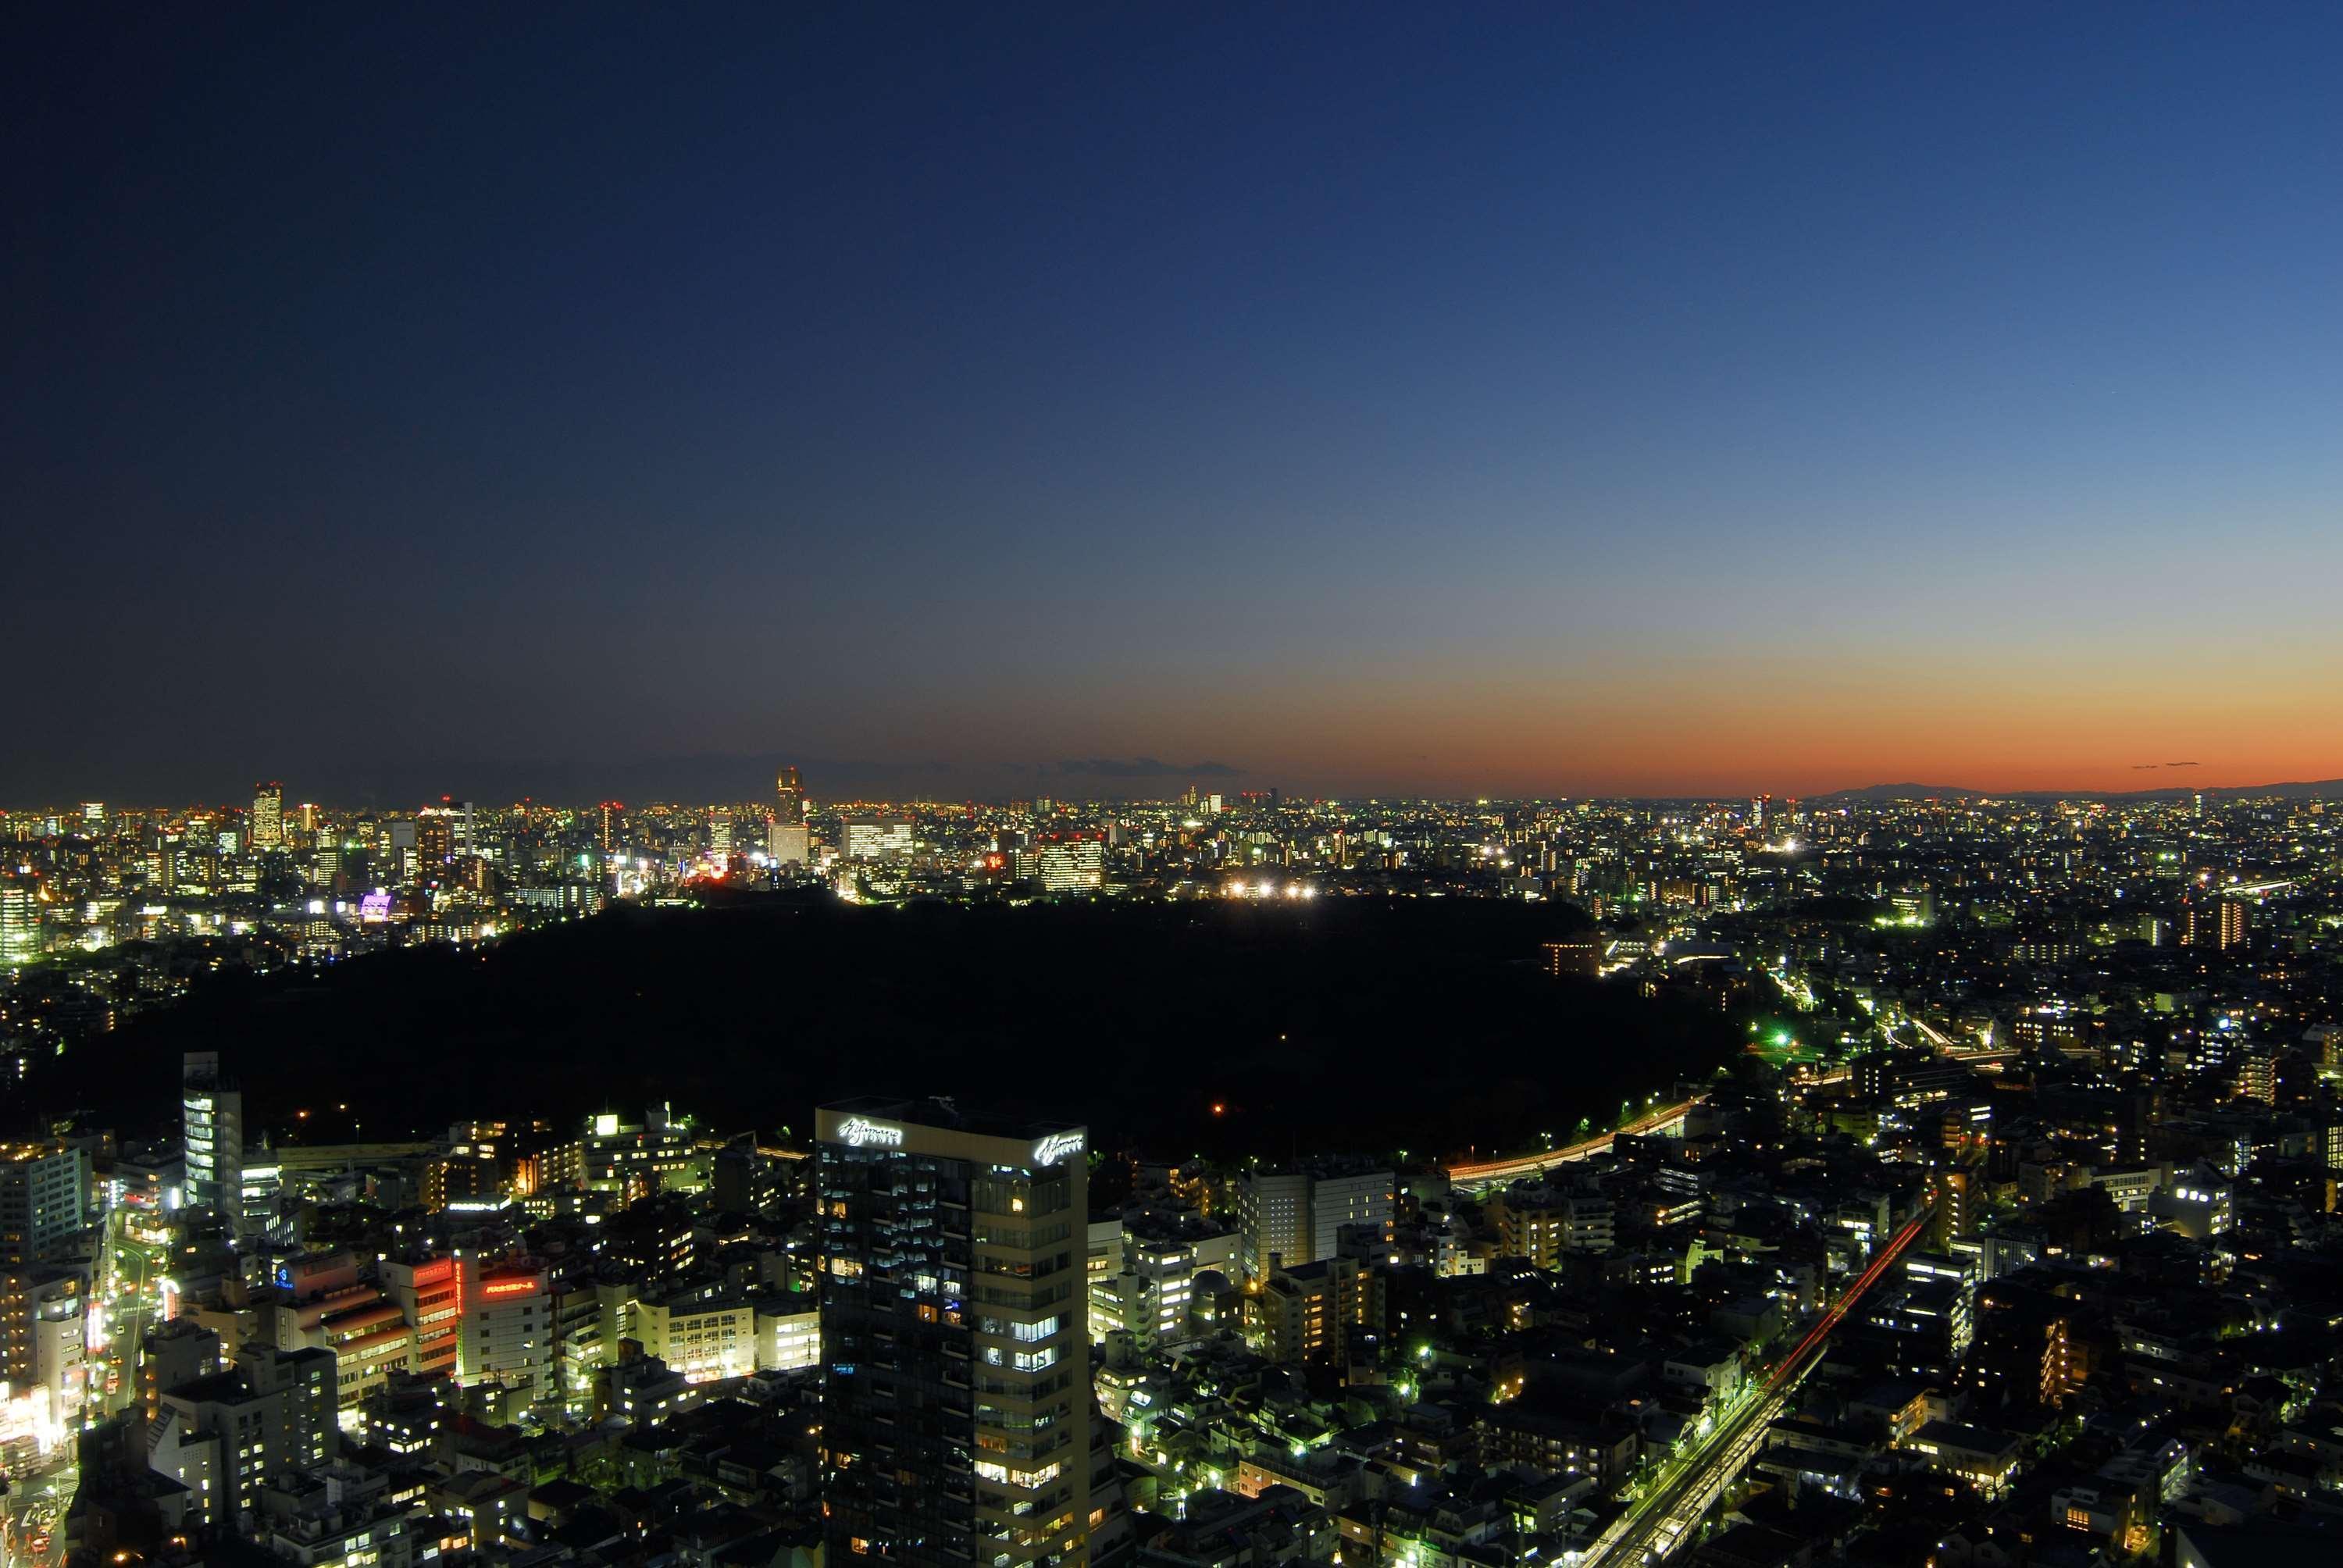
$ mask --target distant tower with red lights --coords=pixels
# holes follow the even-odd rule
[[[769,830],[769,853],[777,867],[801,867],[810,863],[810,844],[805,792],[797,767],[788,766],[780,769],[777,781],[777,795]]]

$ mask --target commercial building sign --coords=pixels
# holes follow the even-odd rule
[[[904,1135],[901,1127],[873,1121],[860,1117],[850,1117],[838,1125],[834,1133],[840,1141],[852,1147],[900,1147],[903,1142]]]
[[[1032,1162],[1036,1168],[1055,1164],[1071,1155],[1081,1152],[1085,1146],[1085,1134],[1080,1131],[1050,1135],[1033,1145]]]

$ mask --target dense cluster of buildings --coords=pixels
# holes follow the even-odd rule
[[[0,811],[0,1053],[23,1059],[99,1037],[136,1010],[181,998],[196,977],[226,964],[264,970],[420,942],[469,943],[595,912],[613,900],[689,904],[720,888],[821,885],[855,902],[1076,898],[1297,900],[1330,896],[1476,896],[1573,901],[1604,922],[1601,940],[1551,957],[1571,973],[1636,969],[1651,982],[1730,988],[1832,980],[1867,1003],[1900,1003],[1916,981],[1957,1014],[1980,980],[2145,950],[2169,970],[2209,951],[2292,947],[2318,907],[2298,896],[2332,862],[2338,821],[2320,800],[2170,797],[2138,802],[1947,800],[1467,802],[1289,799],[1274,789],[1231,796],[1188,789],[1172,801],[816,806],[792,768],[763,803],[488,807],[450,799],[408,811],[351,811],[287,800],[280,784],[258,785],[249,806],[138,810],[92,801],[68,808]],[[1881,942],[1811,952],[1816,903],[1861,902],[1882,924]],[[1941,954],[1920,970],[1878,954],[1894,930],[1930,931]]]
[[[190,1055],[150,1139],[68,1125],[0,1150],[0,1461],[21,1484],[0,1521],[30,1560],[193,1562],[240,1549],[306,1564],[786,1563],[1511,1565],[1642,1563],[1793,1568],[1819,1560],[1944,1564],[2226,1563],[2343,1541],[2342,857],[2321,801],[1882,802],[1344,807],[1271,799],[888,815],[814,810],[793,778],[721,859],[705,813],[670,826],[660,877],[802,875],[862,898],[950,874],[967,897],[1042,897],[1076,871],[1098,895],[1272,898],[1450,892],[1575,901],[1595,923],[1522,960],[1568,983],[1693,993],[1746,1023],[1748,1051],[1666,1103],[1494,1154],[1343,1148],[1339,1114],[1245,1158],[1211,1162],[1083,1123],[1077,1083],[1059,1121],[1015,1121],[944,1099],[763,1108],[703,1125],[704,1106],[553,1121],[467,1121],[407,1142],[329,1143],[248,1115],[232,1050]],[[654,819],[614,809],[569,815],[526,860],[501,818],[432,816],[420,910],[510,893],[536,864],[608,897]],[[234,829],[307,878],[333,828],[264,792]],[[20,858],[13,886],[62,910],[67,870]],[[25,977],[67,970],[45,911]],[[418,896],[403,859],[393,903]]]

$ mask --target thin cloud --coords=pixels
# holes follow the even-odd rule
[[[1085,776],[1119,779],[1146,779],[1182,776],[1194,778],[1232,778],[1240,775],[1243,769],[1218,761],[1202,761],[1184,765],[1167,762],[1151,756],[1127,759],[1101,758],[1065,759],[1058,763],[1058,772],[1064,776]]]

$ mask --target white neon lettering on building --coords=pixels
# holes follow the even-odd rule
[[[904,1141],[901,1128],[875,1122],[855,1116],[839,1124],[835,1131],[839,1140],[852,1147],[879,1146],[900,1146]]]
[[[1050,1135],[1035,1144],[1032,1154],[1032,1162],[1037,1167],[1051,1165],[1072,1154],[1080,1152],[1084,1149],[1085,1135],[1079,1131]]]

